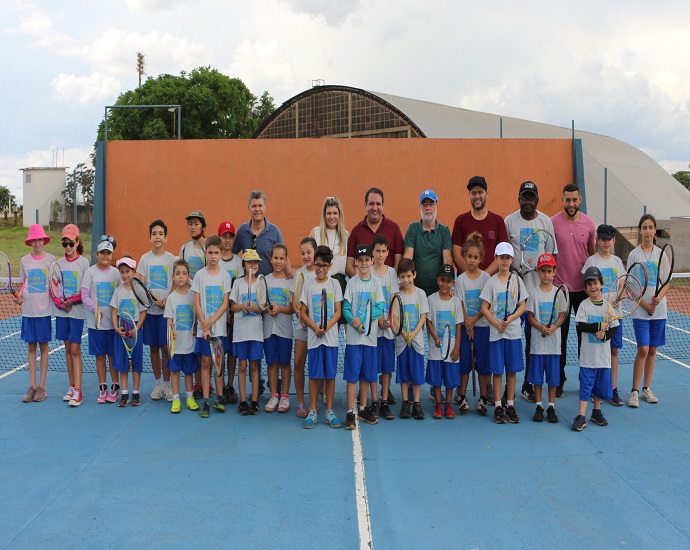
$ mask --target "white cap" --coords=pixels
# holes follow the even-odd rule
[[[511,244],[507,242],[501,242],[496,246],[494,255],[496,256],[507,255],[514,256],[514,250]]]

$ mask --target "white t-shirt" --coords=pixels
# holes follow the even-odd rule
[[[439,339],[447,325],[451,325],[451,352],[455,344],[456,325],[464,321],[461,301],[457,296],[453,296],[450,300],[442,300],[438,291],[428,297],[429,312],[428,318],[432,323]],[[443,360],[441,349],[435,345],[435,342],[429,337],[429,360]],[[450,354],[445,361],[451,362]]]
[[[189,266],[190,278],[193,279],[198,271],[205,267],[204,247],[197,241],[191,240],[182,245],[180,251],[179,258],[187,261]]]
[[[382,316],[387,321],[389,317],[391,297],[399,292],[399,284],[397,275],[394,269],[390,266],[386,266],[387,270],[384,275],[378,275],[372,266],[371,273],[376,276],[381,284],[384,300],[384,308]],[[378,336],[390,340],[394,339],[393,331],[389,328],[383,330],[379,330]]]
[[[140,312],[147,309],[139,303],[132,290],[126,290],[123,285],[119,285],[114,291],[109,306],[118,310],[118,314],[123,313],[127,313],[132,316],[135,323],[138,323],[140,316]]]
[[[230,276],[232,283],[236,279],[244,276],[244,271],[242,267],[242,261],[240,255],[234,254],[232,259],[228,260],[221,258],[219,262],[221,269],[227,271]]]
[[[468,318],[474,317],[480,312],[482,303],[480,296],[484,287],[491,277],[488,273],[480,270],[480,275],[475,279],[470,279],[465,271],[456,278],[456,290],[464,305]],[[489,326],[489,322],[482,314],[475,324],[478,327],[485,327]]]
[[[540,287],[536,287],[531,290],[527,303],[527,311],[532,312],[537,321],[543,325],[549,324],[551,317],[553,301],[557,288],[552,285],[551,291],[547,292],[542,291]],[[530,353],[533,355],[560,355],[561,337],[561,330],[560,327],[550,336],[544,338],[539,332],[532,328],[530,347]],[[558,312],[564,312],[567,306],[565,297],[560,293],[558,301]],[[554,324],[558,319],[558,314],[557,312]]]
[[[513,301],[509,293],[508,296],[508,304],[506,304],[506,286],[507,282],[499,281],[498,274],[494,274],[489,280],[482,291],[480,297],[484,301],[489,302],[491,314],[500,321],[504,318],[506,310],[506,305],[509,314],[515,309],[516,305]],[[522,335],[520,319],[516,319],[508,325],[505,332],[501,333],[490,323],[490,342],[497,341],[501,339],[507,339],[512,340],[521,339]],[[519,292],[519,302],[525,301],[529,296],[522,280],[518,276]]]
[[[87,269],[82,282],[82,288],[88,289],[90,297],[94,304],[98,301],[102,314],[102,316],[99,330],[108,330],[114,328],[112,323],[110,303],[115,289],[121,282],[118,270],[114,267],[110,266],[105,270],[99,269],[98,265],[92,265]],[[88,329],[95,329],[95,320],[93,312],[88,310],[86,320]]]
[[[514,250],[514,254],[512,266],[515,270],[520,270],[521,262],[522,246],[529,236],[537,229],[542,229],[547,231],[553,236],[555,235],[552,220],[548,216],[537,210],[537,216],[532,220],[524,220],[519,210],[512,213],[505,218],[505,223],[509,238]],[[554,255],[558,252],[554,236]]]
[[[347,241],[350,234],[345,230],[345,238],[342,244],[342,254],[339,253],[340,247],[340,241],[336,229],[326,229],[326,242],[321,242],[321,231],[319,226],[312,229],[318,247],[320,245],[327,245],[333,254],[333,258],[331,267],[329,271],[329,275],[338,274],[345,274],[345,271],[347,259]]]
[[[593,368],[611,368],[611,349],[610,342],[598,339],[594,333],[583,333],[581,343],[580,354],[579,359],[580,367]],[[577,324],[581,322],[588,323],[604,322],[607,310],[604,302],[600,305],[596,305],[589,299],[585,299],[578,308],[575,320]],[[616,320],[610,323],[610,327],[618,326],[618,321]]]
[[[78,256],[75,260],[69,261],[64,257],[60,258],[57,262],[62,272],[65,296],[68,298],[77,295],[81,293],[82,283],[83,278],[86,272],[89,268],[89,262],[84,256]],[[53,312],[56,317],[67,317],[75,319],[85,319],[86,313],[86,307],[81,303],[73,305],[68,313],[55,307]]]
[[[292,314],[280,313],[274,316],[267,312],[263,314],[263,330],[264,340],[274,335],[284,338],[292,339],[293,335]],[[280,307],[290,305],[292,300],[292,290],[293,282],[284,277],[277,280],[272,273],[265,276],[270,300],[273,305]]]
[[[428,300],[426,294],[422,289],[415,287],[415,291],[410,294],[399,292],[402,304],[402,315],[403,331],[413,332],[420,322],[421,316],[429,313],[429,309]],[[424,345],[423,330],[420,330],[411,342],[413,349],[419,354],[424,355]],[[402,334],[395,339],[395,350],[396,356],[400,355],[408,344]]]
[[[309,311],[309,316],[316,325],[319,325],[321,321],[321,303],[322,289],[326,288],[327,306],[327,310],[331,312],[335,311],[335,304],[341,301],[341,309],[343,298],[342,289],[337,281],[329,276],[323,283],[318,283],[315,278],[305,282],[300,299],[300,302],[308,307]],[[330,347],[338,347],[339,343],[338,329],[338,325],[336,324],[328,330],[322,338],[318,338],[312,330],[307,329],[307,343],[308,349],[314,349],[322,345]]]
[[[175,353],[181,355],[193,353],[195,348],[195,338],[193,333],[193,329],[196,318],[194,310],[194,293],[190,290],[185,294],[181,294],[175,291],[172,292],[167,299],[163,316],[167,319],[173,319],[173,324],[175,332]]]
[[[172,277],[175,258],[171,253],[167,252],[160,256],[156,256],[153,251],[149,251],[142,256],[137,267],[137,272],[144,276],[146,280],[146,284],[153,295],[159,300],[166,299],[172,287]],[[147,313],[150,315],[163,315],[163,309],[157,306],[152,306]]]
[[[242,310],[233,313],[234,317],[233,334],[233,343],[249,341],[254,341],[263,342],[264,336],[262,315],[256,312],[246,313]],[[230,292],[230,302],[236,304],[247,304],[249,300],[248,292],[249,290],[247,281],[243,278],[235,279]],[[251,300],[254,304],[256,299],[254,284],[252,285]],[[226,271],[222,272],[229,277]]]
[[[344,301],[349,302],[353,317],[363,317],[368,301],[371,300],[374,307],[378,302],[384,303],[384,294],[379,279],[371,274],[368,280],[362,280],[357,274],[348,281],[344,297]],[[372,321],[370,334],[361,333],[350,324],[346,325],[347,345],[360,345],[373,347],[377,346],[377,341],[379,333],[378,320]]]
[[[600,271],[604,280],[604,284],[602,290],[602,294],[605,300],[606,300],[611,290],[611,287],[616,278],[626,273],[625,268],[621,259],[613,254],[609,259],[605,259],[597,253],[589,257],[582,268],[581,273],[584,274],[587,268],[591,266],[597,267]]]
[[[231,284],[230,278],[227,272],[221,269],[214,275],[208,274],[207,267],[198,271],[191,288],[192,292],[199,294],[201,307],[205,319],[208,319],[214,315],[223,302],[224,295],[229,293]],[[213,337],[227,336],[227,319],[225,315],[221,315],[213,325],[210,332]],[[200,322],[197,326],[197,337],[203,337],[203,329]],[[235,335],[237,331],[237,327],[235,325]]]
[[[28,254],[21,258],[20,269],[20,279],[25,280],[23,291],[23,295],[22,316],[33,318],[50,316],[53,311],[53,303],[48,292],[49,276],[50,265],[55,262],[55,258],[52,254],[46,253],[40,258],[34,258],[32,254]]]
[[[311,271],[307,270],[306,266],[303,266],[298,269],[293,278],[291,291],[294,295],[295,290],[294,287],[297,277],[300,272],[304,273],[304,278],[305,286],[310,281],[315,280],[315,270]],[[295,339],[303,341],[307,341],[307,329],[302,324],[299,318],[299,314],[295,314]],[[301,299],[301,292],[298,298]]]
[[[632,251],[628,257],[628,267],[637,262],[644,264],[647,271],[648,277],[648,285],[643,297],[646,302],[650,303],[655,294],[658,276],[658,265],[661,249],[655,245],[651,254],[646,256],[640,245]],[[650,320],[663,319],[667,319],[667,304],[666,295],[656,307],[653,315],[650,316],[644,308],[639,307],[631,314],[632,318]]]

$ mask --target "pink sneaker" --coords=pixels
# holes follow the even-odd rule
[[[110,390],[107,395],[106,400],[108,403],[115,403],[119,401],[120,397],[120,391],[118,390],[112,391],[114,390]]]
[[[108,395],[106,391],[101,391],[97,399],[97,403],[99,404],[103,404],[107,402],[107,395]]]

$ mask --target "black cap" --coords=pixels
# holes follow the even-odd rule
[[[585,270],[584,275],[584,281],[593,280],[599,280],[603,283],[603,277],[599,269],[595,266],[590,266]]]
[[[438,274],[439,277],[443,276],[447,276],[453,279],[455,274],[452,266],[448,264],[444,264]]]
[[[611,239],[615,238],[616,230],[614,226],[606,224],[600,224],[597,229],[597,237],[605,239]]]
[[[529,192],[533,193],[536,196],[538,196],[538,192],[536,184],[533,183],[535,182],[529,181],[525,181],[520,185],[519,194],[520,195]]]
[[[368,256],[372,258],[373,258],[373,252],[371,246],[367,244],[365,244],[357,246],[355,254],[355,258],[359,258],[361,256]]]
[[[487,182],[483,176],[473,176],[469,181],[467,185],[467,189],[470,190],[473,188],[478,186],[483,188],[485,191],[488,190]]]

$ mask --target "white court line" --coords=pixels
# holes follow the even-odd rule
[[[688,369],[690,369],[690,365],[684,363],[680,361],[662,353],[658,351],[657,350],[657,355],[664,359],[669,360],[675,363]],[[623,337],[623,340],[631,344],[637,346],[636,342],[627,338]]]
[[[27,362],[1,375],[0,376],[0,380],[6,377],[27,367],[29,362]],[[64,344],[48,352],[49,356],[55,352],[61,350],[65,348]],[[37,364],[39,360],[40,354],[37,358]]]
[[[666,327],[672,328],[679,331],[684,333],[690,335],[690,331],[684,329],[667,323]]]
[[[360,433],[360,425],[355,415],[356,428],[352,432],[356,495],[358,523],[361,550],[371,550],[373,546],[369,509],[366,488],[366,478],[363,460],[363,454]]]
[[[6,335],[2,337],[0,337],[0,341],[20,334],[21,331],[17,331]]]

